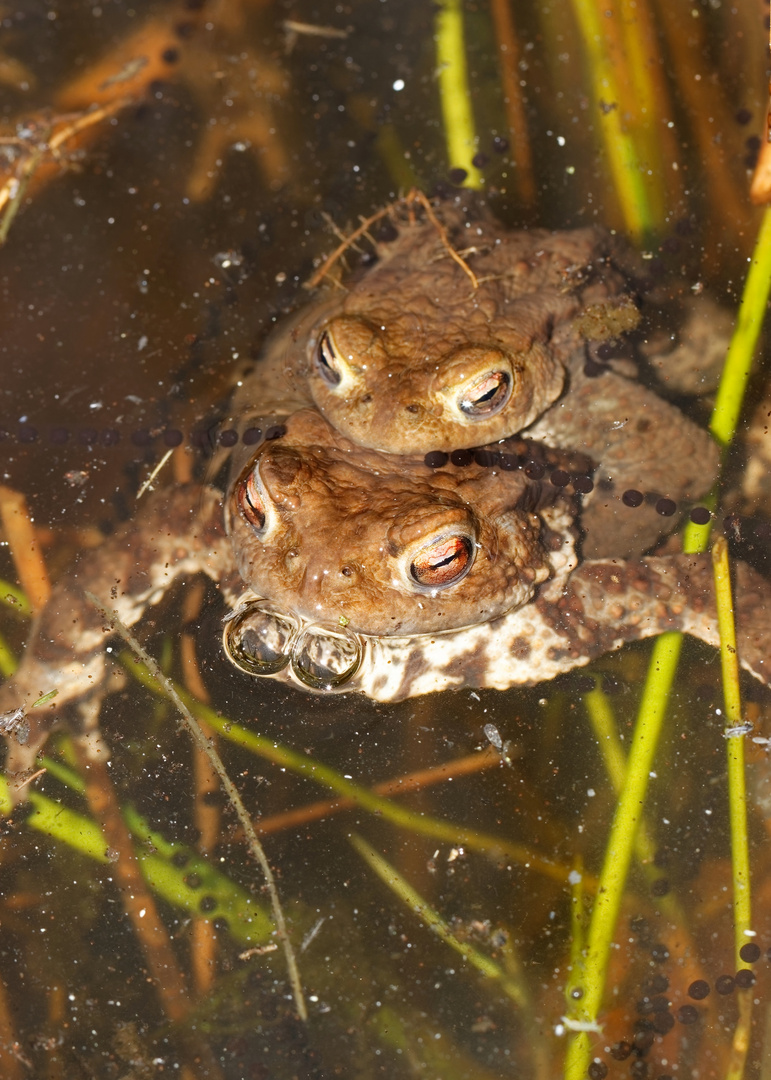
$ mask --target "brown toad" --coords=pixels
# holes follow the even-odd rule
[[[240,444],[225,496],[214,488],[183,487],[153,495],[141,515],[60,581],[38,620],[19,671],[0,690],[0,712],[17,710],[53,689],[59,693],[48,706],[27,713],[27,741],[11,740],[10,770],[29,767],[52,724],[75,704],[92,724],[107,680],[106,637],[101,616],[83,597],[87,588],[131,626],[177,581],[200,571],[218,582],[232,611],[225,621],[226,651],[244,669],[321,692],[358,691],[378,701],[394,701],[438,690],[466,686],[503,688],[546,680],[630,641],[679,628],[714,645],[717,633],[709,556],[682,555],[630,561],[614,558],[577,563],[572,526],[575,496],[551,481],[549,470],[560,455],[519,443],[495,462],[429,470],[423,461],[363,450],[332,430],[320,416],[308,411],[295,414],[256,447]],[[748,568],[739,564],[737,613],[742,664],[769,683],[771,585]]]
[[[491,443],[520,432],[556,447],[588,453],[598,462],[597,489],[584,508],[585,554],[638,554],[653,546],[663,529],[654,504],[662,496],[681,504],[707,493],[716,475],[718,452],[708,435],[634,377],[634,365],[620,356],[633,352],[629,335],[640,323],[636,292],[639,266],[624,245],[602,229],[592,227],[571,231],[507,230],[486,216],[449,201],[421,214],[407,201],[390,207],[391,238],[375,244],[376,263],[340,288],[328,288],[270,341],[260,362],[234,398],[233,417],[239,422],[252,411],[280,416],[314,403],[338,430],[360,445],[399,454],[451,451]],[[646,503],[631,521],[620,499],[628,488],[646,494]],[[699,325],[697,314],[685,333]]]
[[[244,467],[234,455],[234,483],[225,507],[225,520],[240,576],[254,590],[306,620],[339,620],[370,636],[441,632],[492,620],[532,599],[537,587],[574,559],[572,542],[564,555],[566,525],[572,520],[572,502],[563,489],[535,479],[548,465],[583,473],[592,469],[588,459],[566,460],[566,455],[512,440],[503,468],[429,469],[420,457],[398,456],[359,447],[333,429],[315,410],[301,410],[288,419],[283,437],[265,441]]]
[[[396,700],[454,686],[503,687],[538,683],[631,641],[678,628],[715,645],[718,641],[710,558],[705,555],[678,555],[631,561],[615,558],[577,562],[573,524],[579,498],[564,483],[567,468],[578,490],[588,465],[518,439],[503,443],[496,459],[431,470],[419,459],[372,452],[348,442],[313,412],[301,411],[289,418],[283,438],[265,442],[247,462],[235,461],[225,517],[242,579],[249,587],[226,625],[225,641],[232,658],[245,670],[324,690],[358,690],[378,700]],[[771,639],[763,609],[771,600],[771,584],[739,563],[738,621],[743,664],[764,682],[771,676]]]

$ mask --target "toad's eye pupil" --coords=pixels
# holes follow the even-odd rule
[[[506,372],[491,372],[470,387],[459,400],[459,407],[464,414],[471,418],[487,418],[494,415],[501,410],[508,401],[511,394],[511,376]]]
[[[455,535],[447,537],[442,537],[425,546],[415,557],[410,566],[410,574],[416,582],[422,585],[434,588],[443,588],[458,582],[470,568],[472,561],[473,545],[468,537],[461,535]]]
[[[265,524],[266,516],[264,503],[258,489],[254,472],[253,470],[239,485],[237,499],[239,508],[246,521],[258,531],[262,530]]]
[[[324,330],[319,339],[316,351],[317,366],[320,374],[330,386],[337,386],[341,380],[338,358],[329,333]]]

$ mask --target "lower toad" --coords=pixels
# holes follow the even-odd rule
[[[583,472],[574,472],[572,484],[552,484],[552,466],[570,464],[519,441],[493,465],[472,463],[430,470],[422,460],[364,451],[334,431],[317,413],[302,410],[256,447],[240,446],[225,495],[213,487],[184,487],[151,496],[143,513],[58,584],[37,622],[17,674],[0,688],[0,711],[13,713],[54,689],[58,696],[43,708],[26,713],[30,728],[26,741],[10,738],[9,768],[16,771],[30,766],[50,727],[75,706],[93,722],[108,674],[102,618],[83,596],[87,588],[130,627],[177,582],[200,572],[218,582],[231,612],[224,625],[225,649],[241,668],[318,692],[356,691],[383,702],[464,686],[503,688],[546,680],[634,640],[677,628],[715,645],[718,637],[709,555],[678,555],[630,561],[612,557],[578,562],[574,522]],[[736,568],[739,647],[742,664],[763,682],[770,682],[771,635],[768,624],[771,585],[741,563]],[[369,510],[357,530],[358,513]]]

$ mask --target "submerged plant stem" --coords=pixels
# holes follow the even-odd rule
[[[637,145],[622,119],[626,112],[624,100],[608,47],[609,43],[598,0],[571,0],[587,56],[591,75],[597,119],[626,228],[635,239],[639,240],[649,235],[656,225],[644,176],[644,170]]]
[[[616,721],[607,696],[598,685],[584,696],[584,702],[596,737],[605,768],[616,796],[619,797],[623,789],[627,773],[627,760],[618,738]],[[641,819],[637,829],[635,844],[635,854],[639,862],[644,865],[653,859],[655,852],[654,843],[647,829],[645,822]]]
[[[269,893],[278,936],[282,943],[286,959],[289,977],[298,1014],[303,1021],[307,1020],[307,1010],[300,980],[295,954],[290,940],[273,873],[261,843],[256,833],[239,793],[229,776],[219,755],[204,734],[199,724],[182,700],[171,680],[164,675],[153,659],[142,647],[130,631],[120,621],[115,613],[110,613],[92,593],[86,592],[88,599],[115,628],[132,650],[142,661],[159,687],[173,702],[194,742],[207,756],[244,830],[249,848],[262,870]]]
[[[569,999],[571,990],[581,990],[581,997],[575,1001],[569,1018],[582,1024],[596,1025],[602,1003],[610,951],[643,810],[648,780],[682,646],[682,635],[669,631],[656,639],[627,764],[626,780],[614,814],[589,928],[586,952],[572,973],[569,986]],[[570,1041],[565,1063],[565,1080],[585,1080],[591,1059],[591,1043],[588,1031],[579,1031]]]
[[[584,696],[584,701],[616,799],[619,797],[626,779],[627,761],[610,700],[597,681],[594,689]],[[700,952],[688,927],[689,920],[674,892],[657,896],[657,905],[669,925],[660,927],[661,940],[669,945],[676,956],[682,978],[689,983],[706,976],[698,959]],[[661,876],[655,864],[656,844],[643,816],[638,826],[634,849],[635,856],[652,890]],[[576,948],[573,943],[571,950],[571,958]]]
[[[479,189],[483,186],[483,177],[472,161],[475,151],[475,132],[466,62],[462,0],[440,0],[435,19],[435,35],[437,56],[438,81],[449,164],[451,169],[462,168],[467,175],[463,186]]]
[[[726,743],[728,750],[728,803],[731,826],[731,864],[733,872],[733,915],[736,952],[736,968],[743,966],[739,950],[749,939],[748,931],[752,925],[749,884],[749,847],[747,839],[747,796],[744,778],[744,732],[742,728],[742,704],[739,680],[739,657],[736,651],[736,635],[733,614],[733,599],[731,595],[731,576],[728,558],[728,545],[725,537],[718,537],[714,544],[712,556],[715,569],[715,592],[720,640],[720,661],[722,665],[722,687],[726,710]]]
[[[735,325],[724,364],[709,427],[710,431],[724,450],[732,442],[738,422],[759,336],[765,316],[771,285],[771,207],[764,212],[746,279]],[[688,521],[683,534],[683,549],[687,554],[706,550],[712,525],[712,520],[705,525],[698,525]],[[711,510],[716,504],[716,491],[705,501]]]
[[[767,209],[763,215],[744,288],[736,324],[728,350],[710,424],[710,431],[724,448],[730,443],[735,433],[752,365],[756,344],[762,327],[771,285],[771,209]]]
[[[397,894],[405,905],[419,917],[443,942],[451,947],[484,976],[497,981],[506,994],[521,1007],[528,1005],[528,996],[522,985],[513,979],[494,961],[466,942],[460,940],[452,931],[446,922],[391,864],[384,859],[364,840],[354,833],[349,838],[353,846],[385,884]]]
[[[712,550],[719,629],[726,723],[724,732],[727,746],[729,818],[730,822],[734,915],[735,961],[738,970],[744,965],[739,950],[751,940],[751,896],[744,753],[745,732],[742,723],[739,671],[727,541],[718,536]],[[740,1080],[744,1073],[751,1025],[752,995],[749,990],[740,991],[739,1018],[735,1029],[727,1080]]]

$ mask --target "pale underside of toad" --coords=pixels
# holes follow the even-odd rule
[[[670,497],[680,508],[707,493],[716,475],[719,454],[708,435],[636,378],[632,354],[646,354],[637,304],[634,258],[624,246],[598,227],[571,231],[507,230],[485,216],[452,203],[440,204],[433,221],[397,202],[389,220],[394,236],[375,245],[376,263],[342,285],[330,286],[271,338],[254,371],[235,394],[232,417],[242,431],[257,415],[281,417],[313,403],[335,427],[359,445],[403,455],[481,446],[520,433],[551,446],[588,453],[597,462],[597,490],[583,507],[586,556],[637,555],[653,546],[663,529],[654,507],[657,497]],[[648,497],[631,525],[620,498],[630,488]],[[698,307],[694,307],[683,331],[681,352],[702,322]],[[649,356],[659,368],[666,360]]]
[[[142,514],[57,585],[35,628],[18,673],[0,688],[0,713],[12,710],[55,688],[59,693],[50,705],[27,713],[27,741],[10,740],[9,769],[29,768],[50,726],[75,705],[91,721],[104,690],[107,673],[103,619],[83,596],[87,588],[130,626],[176,582],[200,571],[219,583],[232,612],[224,627],[225,647],[244,669],[322,693],[357,691],[379,701],[395,701],[448,688],[525,686],[553,677],[631,641],[678,628],[714,645],[718,640],[709,557],[683,555],[628,561],[612,558],[575,563],[571,492],[548,490],[548,479],[533,483],[527,475],[527,454],[510,469],[478,466],[429,470],[422,462],[363,450],[335,433],[314,413],[301,413],[288,419],[285,435],[253,448],[246,463],[235,459],[224,522],[221,491],[191,486],[153,495]],[[759,678],[769,682],[771,586],[749,568],[737,566],[737,616],[741,662]],[[317,587],[291,569],[279,597],[272,591],[277,553],[284,562],[290,550],[289,562],[309,568]],[[399,612],[400,631],[388,634],[379,622],[390,610]],[[358,534],[351,508],[365,505],[373,511]],[[318,584],[337,575],[344,591]]]

